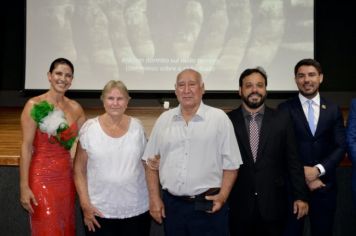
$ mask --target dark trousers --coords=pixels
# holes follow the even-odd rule
[[[353,156],[352,163],[352,186],[351,184],[352,188],[352,195],[354,211],[356,212],[356,155],[354,158]],[[351,155],[349,155],[350,157],[351,159]]]
[[[218,212],[214,213],[209,213],[202,211],[195,210],[194,201],[188,201],[184,199],[171,195],[167,191],[163,191],[163,202],[164,200],[166,218],[164,220],[164,226],[165,236],[193,236],[197,235],[202,236],[228,236],[228,208],[225,204]]]
[[[241,212],[236,212],[240,209],[230,209],[229,224],[230,236],[281,236],[285,227],[285,219],[275,220],[266,220],[262,218],[259,210],[257,202],[257,197],[253,207],[253,212],[252,217],[246,218],[240,215],[245,213]]]
[[[334,219],[336,208],[336,191],[332,191],[327,193],[318,190],[310,195],[309,208],[308,218],[304,217],[303,219],[297,220],[295,216],[291,211],[288,217],[288,222],[284,236],[302,236],[304,229],[304,221],[309,218],[310,224],[310,231],[312,236],[320,236],[318,235],[327,236],[333,236],[333,231]]]
[[[150,216],[148,212],[147,212],[140,215],[129,218],[123,219],[112,219],[96,217],[97,221],[101,226],[101,228],[95,228],[95,232],[89,232],[86,226],[86,235],[89,236],[146,236],[150,236],[150,230],[151,220]]]

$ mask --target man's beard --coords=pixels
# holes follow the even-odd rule
[[[309,99],[310,99],[316,96],[318,92],[318,89],[314,90],[310,92],[304,92],[304,91],[300,89],[299,92],[305,97]]]
[[[241,97],[243,101],[247,106],[248,107],[252,109],[254,109],[258,108],[264,104],[265,100],[267,95],[263,96],[261,94],[257,93],[253,93],[249,94],[246,98],[246,96],[241,96]],[[249,98],[254,95],[256,95],[260,97],[261,99],[258,101],[250,101]]]

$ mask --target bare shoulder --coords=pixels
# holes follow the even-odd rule
[[[29,115],[31,110],[33,106],[43,100],[43,95],[38,95],[40,96],[33,97],[29,99],[26,103],[22,112],[22,116],[26,115],[27,114]]]
[[[38,103],[43,100],[43,95],[38,95],[40,96],[33,97],[28,100],[25,105],[21,114],[21,125],[23,129],[27,131],[30,130],[34,130],[36,126],[36,124],[34,120],[32,119],[31,115],[31,111],[34,105]]]
[[[72,111],[73,110],[75,112],[82,113],[83,111],[83,109],[81,105],[76,101],[72,99],[66,98],[69,105]]]
[[[82,107],[77,101],[67,98],[66,98],[72,114],[74,119],[77,123],[79,127],[81,127],[83,123],[84,123],[86,119],[84,111]]]

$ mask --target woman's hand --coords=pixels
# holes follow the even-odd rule
[[[154,170],[159,170],[160,160],[160,156],[157,155],[152,158],[148,158],[146,161],[147,166],[151,169]]]
[[[91,231],[95,232],[95,225],[97,228],[101,228],[100,224],[98,222],[95,217],[95,216],[104,217],[102,213],[96,208],[90,204],[91,205],[85,206],[87,207],[82,207],[84,218],[84,223],[88,228],[89,231]]]
[[[33,193],[29,187],[21,187],[20,192],[21,192],[20,199],[21,204],[23,208],[27,210],[28,212],[32,214],[34,213],[34,208],[33,210],[32,204],[36,206],[38,206],[37,200],[36,199]]]

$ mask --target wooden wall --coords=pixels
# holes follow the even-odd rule
[[[17,166],[19,162],[21,143],[21,138],[22,138],[20,122],[21,108],[0,108],[0,165],[4,165]],[[136,107],[132,108],[129,107],[126,112],[129,115],[137,118],[141,120],[145,129],[147,137],[148,137],[156,120],[160,114],[165,110],[159,107],[146,107],[140,108]],[[85,109],[88,118],[96,116],[103,113],[103,109],[95,108],[89,108]],[[350,166],[351,164],[348,158],[346,156],[341,164],[343,166]],[[346,119],[348,111],[343,109],[344,117]],[[226,111],[228,109],[223,109]]]
[[[21,108],[0,108],[0,165],[12,165],[17,166],[19,162],[21,143],[22,136],[20,122]],[[141,120],[145,129],[148,138],[155,121],[158,117],[165,109],[159,108],[146,108],[128,108],[126,113],[131,116],[138,118]],[[104,112],[102,109],[97,109],[91,108],[89,109],[85,109],[88,118],[96,116]]]

